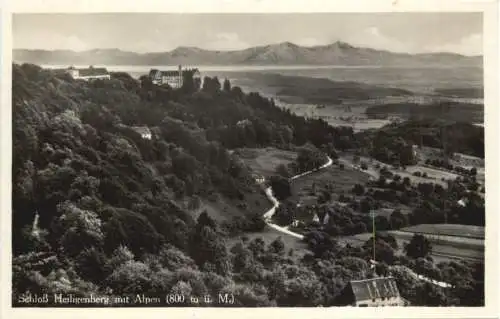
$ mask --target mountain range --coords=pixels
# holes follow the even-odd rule
[[[13,49],[13,58],[16,63],[28,63],[58,65],[173,65],[181,64],[196,65],[329,65],[364,66],[368,65],[381,66],[462,66],[482,67],[482,56],[465,56],[453,53],[424,53],[416,54],[398,53],[368,48],[356,47],[344,42],[337,41],[331,44],[311,47],[300,46],[289,42],[253,47],[241,50],[225,51],[207,50],[195,47],[179,47],[171,51],[163,52],[139,53],[124,51],[117,49],[96,49],[78,52],[67,50],[39,50]]]

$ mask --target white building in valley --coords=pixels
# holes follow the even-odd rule
[[[131,128],[136,132],[144,139],[151,140],[152,138],[152,133],[150,129],[148,127],[144,126],[135,126]]]

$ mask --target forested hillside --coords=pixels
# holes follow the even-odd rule
[[[235,306],[332,306],[337,304],[338,295],[349,280],[367,278],[371,245],[341,248],[327,233],[315,232],[306,237],[311,253],[302,259],[294,258],[294,251],[285,251],[283,241],[278,239],[267,246],[262,239],[244,240],[228,248],[227,240],[233,233],[261,231],[265,224],[260,215],[270,206],[248,167],[227,149],[241,147],[274,147],[295,149],[307,144],[333,157],[336,148],[356,148],[365,141],[358,142],[351,129],[330,127],[322,120],[307,120],[276,107],[273,101],[254,93],[246,94],[226,81],[221,84],[217,78],[205,78],[200,91],[188,76],[181,90],[155,86],[146,77],[138,81],[123,73],[113,74],[110,81],[85,82],[32,65],[13,65],[13,165],[12,169],[13,263],[13,300],[15,305],[23,293],[69,293],[79,296],[157,294],[178,293],[186,297],[210,295],[216,300],[219,293],[234,294]],[[442,263],[438,267],[423,258],[412,260],[391,255],[390,263],[423,268],[458,286],[453,292],[446,292],[408,277],[405,272],[394,272],[403,296],[416,305],[443,304],[456,305],[481,304],[482,264]],[[236,213],[221,211],[224,221],[217,221],[205,212],[197,212],[201,202],[229,203]],[[309,161],[317,161],[318,152],[302,152],[311,155],[311,159],[301,157],[297,172],[310,168]],[[135,127],[148,127],[152,134],[151,139],[141,137]],[[388,244],[381,239],[377,244],[386,249]]]
[[[406,147],[411,147],[411,145],[419,145],[443,149],[445,145],[448,155],[458,152],[482,158],[484,158],[484,149],[485,145],[484,132],[484,128],[476,126],[470,123],[442,120],[438,117],[419,120],[415,119],[396,124],[396,123],[385,126],[377,130],[366,131],[358,133],[356,137],[358,144],[371,151],[371,156],[385,162],[389,163],[393,161],[392,157],[397,157],[403,165],[408,165],[411,160],[404,160],[408,154],[408,150],[401,147],[402,145]],[[404,150],[403,152],[397,150]]]
[[[29,262],[21,262],[22,270],[15,272],[14,291],[21,292],[36,285],[45,290],[43,278],[57,268],[68,276],[97,284],[105,282],[107,287],[122,292],[132,289],[118,285],[116,276],[145,276],[140,267],[149,267],[146,261],[158,263],[161,254],[179,254],[183,260],[194,260],[190,266],[210,269],[213,274],[228,275],[231,261],[223,239],[227,231],[225,225],[217,226],[207,214],[201,214],[197,222],[191,211],[202,200],[216,201],[221,198],[237,203],[244,203],[241,216],[234,222],[242,231],[261,230],[263,222],[260,216],[269,204],[248,170],[236,157],[229,154],[227,147],[273,145],[290,148],[309,141],[319,147],[334,138],[335,131],[321,122],[309,122],[283,111],[256,93],[246,94],[226,81],[222,88],[218,79],[205,79],[203,88],[198,93],[192,80],[180,90],[154,86],[147,78],[137,81],[126,74],[114,74],[111,81],[84,82],[31,65],[13,66],[13,252],[21,258],[35,258]],[[153,136],[151,140],[141,138],[134,130],[135,126],[149,126]],[[141,259],[143,264],[122,262],[123,269],[113,262],[113,256]],[[59,265],[40,266],[49,260]],[[264,203],[257,208],[255,202]]]

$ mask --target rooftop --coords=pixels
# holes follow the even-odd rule
[[[174,70],[165,70],[167,71],[155,69],[151,69],[148,76],[152,78],[165,76],[170,77],[178,76],[179,75],[179,71],[178,69]],[[182,72],[193,72],[193,74],[199,73],[198,69],[196,68],[192,69],[182,69]]]
[[[136,126],[132,127],[133,130],[142,135],[151,134],[151,132],[149,128],[145,126]]]
[[[395,279],[392,277],[380,277],[376,278],[362,280],[352,281],[351,280],[350,285],[353,293],[356,300],[366,300],[378,298],[383,298],[400,297],[399,291]]]
[[[104,75],[108,75],[109,73],[106,68],[95,68],[91,66],[87,68],[81,68],[77,69],[73,67],[69,67],[68,70],[78,70],[79,72],[79,76],[91,76]]]

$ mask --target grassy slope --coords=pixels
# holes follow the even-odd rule
[[[480,226],[465,225],[451,224],[422,224],[401,229],[401,231],[411,232],[415,233],[432,234],[442,235],[455,236],[484,239],[485,233],[485,228]]]
[[[409,242],[414,233],[425,233],[425,236],[429,239],[432,244],[433,248],[431,255],[436,261],[453,260],[459,258],[477,260],[484,259],[484,239],[480,239],[481,235],[484,237],[484,228],[475,226],[463,225],[454,225],[450,224],[444,225],[433,225],[428,224],[424,225],[419,225],[406,228],[399,231],[388,231],[396,238],[399,247],[397,252],[404,255],[404,247],[405,243]],[[372,233],[364,233],[351,236],[339,237],[338,241],[342,244],[360,245],[367,241],[372,235]]]
[[[251,149],[250,148],[237,150],[236,153],[243,161],[247,165],[256,173],[264,176],[268,176],[275,175],[275,170],[278,165],[282,164],[286,165],[294,161],[297,156],[295,152],[269,147],[268,148],[256,149],[255,148]]]
[[[274,229],[266,225],[266,228],[261,232],[247,233],[244,235],[235,237],[228,239],[227,244],[229,248],[239,241],[240,241],[242,237],[246,237],[250,241],[256,238],[262,238],[264,242],[268,245],[279,237],[282,239],[285,245],[285,250],[288,255],[290,249],[294,249],[294,257],[297,259],[301,259],[305,254],[310,252],[305,243],[299,239],[291,236],[285,235]]]
[[[320,171],[303,177],[293,181],[291,185],[292,189],[292,197],[295,201],[304,203],[305,204],[316,204],[318,192],[317,194],[311,197],[312,187],[315,183],[317,191],[325,188],[327,184],[331,184],[333,186],[332,193],[350,192],[353,186],[358,183],[364,185],[369,179],[368,175],[362,172],[348,168],[341,169],[334,165]]]

